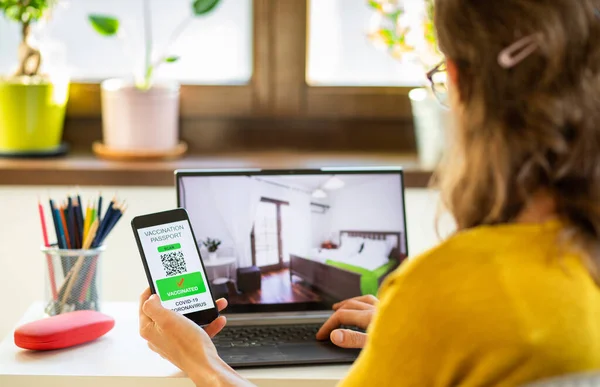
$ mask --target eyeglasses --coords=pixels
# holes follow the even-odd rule
[[[448,97],[448,93],[447,72],[446,61],[439,62],[440,63],[427,73],[427,77],[430,83],[433,92],[436,98],[442,106],[449,108]]]

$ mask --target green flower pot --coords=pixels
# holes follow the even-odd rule
[[[68,97],[69,85],[68,81],[52,82],[41,80],[32,81],[29,77],[0,79],[0,153],[26,153],[45,152],[58,148],[61,143],[66,108]]]

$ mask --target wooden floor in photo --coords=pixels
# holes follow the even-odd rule
[[[318,294],[302,283],[300,279],[296,277],[290,279],[289,268],[264,274],[263,273],[261,281],[261,289],[255,292],[233,296],[230,300],[230,304],[273,304],[284,303],[307,302],[318,302],[323,299]]]

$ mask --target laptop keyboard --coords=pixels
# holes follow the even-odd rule
[[[315,335],[323,324],[303,324],[299,325],[275,325],[232,327],[227,327],[212,339],[217,348],[240,347],[251,347],[274,346],[279,344],[298,343],[304,343],[308,341],[316,341]],[[343,327],[347,329],[359,330],[355,328]]]

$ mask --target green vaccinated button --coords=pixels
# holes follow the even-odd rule
[[[166,301],[183,297],[185,297],[206,292],[206,287],[200,272],[195,272],[177,276],[166,278],[156,281],[157,290],[162,301]]]
[[[160,252],[160,253],[169,251],[176,250],[181,248],[181,245],[178,243],[174,243],[176,244],[173,244],[161,246],[158,247],[158,252]]]

